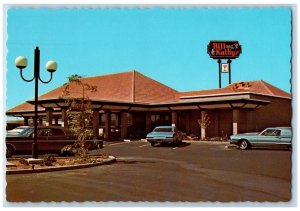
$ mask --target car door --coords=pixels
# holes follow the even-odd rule
[[[291,145],[291,130],[283,129],[282,128],[280,135],[278,137],[278,141],[277,145],[281,147],[290,147]]]
[[[37,138],[38,148],[39,146],[39,151],[47,151],[47,146],[49,134],[49,129],[47,128],[38,128],[37,134],[38,134]]]
[[[266,129],[265,131],[260,134],[259,138],[259,142],[258,146],[265,147],[277,147],[280,142],[280,135],[281,131],[276,129]]]
[[[47,150],[54,151],[60,151],[63,147],[67,145],[75,143],[74,142],[74,140],[69,140],[69,136],[60,128],[51,128],[49,129],[48,140],[46,146],[47,146]]]

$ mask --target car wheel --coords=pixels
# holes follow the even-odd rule
[[[155,147],[155,143],[152,142],[151,145],[153,147]]]
[[[249,146],[249,144],[247,140],[241,140],[239,143],[239,148],[243,150],[247,149]]]
[[[6,158],[11,158],[13,154],[13,150],[12,147],[8,146],[6,148]]]

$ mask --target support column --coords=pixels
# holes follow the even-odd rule
[[[190,118],[190,111],[187,111],[186,114],[186,118],[185,122],[186,126],[186,133],[189,134],[191,133]]]
[[[34,126],[34,121],[35,123],[34,118],[34,116],[30,117],[29,122],[30,127],[31,126]],[[30,121],[31,118],[32,120]]]
[[[41,116],[38,120],[38,124],[39,126],[43,126],[43,118]]]
[[[223,137],[226,135],[222,133],[222,130],[220,133],[219,128],[219,110],[217,110],[215,111],[213,116],[214,116],[213,120],[214,128],[214,136],[219,136]]]
[[[56,116],[54,117],[55,123],[55,125],[58,125],[58,120],[59,120],[58,116]]]
[[[171,119],[172,117],[172,126],[174,124],[177,128],[178,124],[178,115],[177,111],[172,111],[171,117],[172,115]]]
[[[255,123],[255,117],[254,113],[255,114],[254,110],[248,110],[247,113],[247,117],[246,115],[247,120],[246,127],[247,132],[257,132],[256,126]]]
[[[146,133],[150,132],[151,130],[151,113],[150,112],[146,112]]]
[[[94,108],[93,111],[93,135],[94,139],[98,139],[99,135],[99,111],[101,111],[97,108]]]
[[[233,135],[238,134],[239,130],[239,109],[233,109]]]
[[[127,135],[128,119],[127,117],[128,113],[123,111],[121,113],[121,139],[125,139]]]
[[[53,115],[53,109],[51,108],[47,108],[46,111],[46,124],[47,126],[51,126],[52,125]]]
[[[24,126],[28,126],[29,124],[29,117],[24,117]]]
[[[68,126],[68,121],[67,112],[67,108],[63,108],[65,107],[61,108],[62,116],[62,127],[63,127],[67,128]]]
[[[111,136],[110,137],[111,123],[111,111],[108,110],[107,112],[106,110],[104,116],[105,114],[105,137],[103,137],[107,140],[109,140]]]
[[[205,122],[206,122],[205,118],[207,117],[208,113],[206,110],[202,110],[201,113],[201,140],[206,138],[206,128],[207,126]]]

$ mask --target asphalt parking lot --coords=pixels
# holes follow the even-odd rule
[[[262,149],[246,150],[239,150],[234,147],[225,148],[226,144],[222,144],[194,142],[185,142],[178,146],[162,146],[152,147],[147,142],[139,141],[132,142],[116,142],[105,143],[105,148],[95,152],[115,156],[118,161],[113,164],[85,169],[24,175],[7,175],[6,198],[8,202],[39,202],[43,201],[48,202],[54,201],[59,202],[64,201],[69,202],[73,201],[78,202],[88,201],[103,202],[163,202],[243,202],[247,201],[254,202],[288,202],[291,198],[291,151],[285,150]]]

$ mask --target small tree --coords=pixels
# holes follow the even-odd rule
[[[78,153],[82,159],[88,159],[86,145],[85,143],[87,139],[93,136],[93,130],[86,127],[91,124],[93,115],[92,105],[88,95],[90,93],[97,92],[97,86],[92,86],[88,84],[81,81],[82,77],[76,74],[77,75],[72,75],[68,78],[68,82],[64,86],[62,97],[69,104],[69,108],[67,110],[68,124],[70,129],[75,135],[77,139],[74,146],[78,147]],[[80,91],[76,93],[71,91],[71,84],[75,84],[75,85],[80,87]],[[80,97],[74,97],[79,96]]]
[[[211,123],[210,117],[209,117],[208,113],[205,112],[203,116],[202,115],[201,119],[198,119],[198,123],[201,130],[202,132],[203,130],[204,134],[202,138],[206,138],[205,132],[206,128],[208,128]]]

